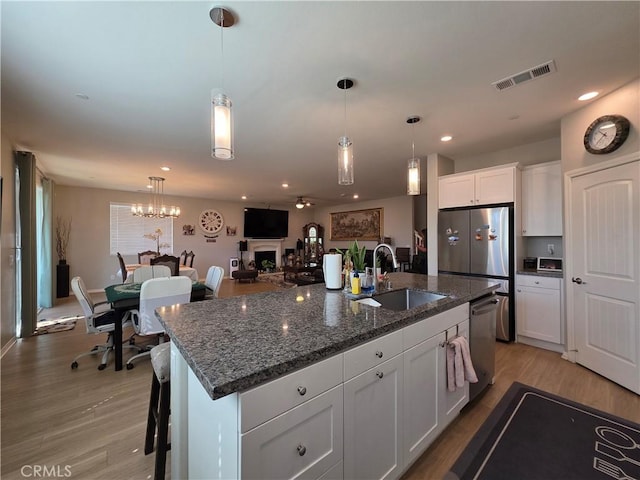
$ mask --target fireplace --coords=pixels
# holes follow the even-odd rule
[[[274,262],[277,267],[281,267],[282,247],[282,240],[278,239],[248,239],[248,245],[249,261],[253,260],[256,264],[256,268],[261,270],[262,266],[261,262],[265,257],[261,254],[269,254],[268,259]]]
[[[262,262],[265,260],[269,260],[276,266],[276,251],[257,251],[254,253],[256,268],[260,270],[263,270]]]

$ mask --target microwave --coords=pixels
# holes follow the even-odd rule
[[[545,271],[562,272],[562,258],[544,257],[538,257],[537,262],[537,271]]]

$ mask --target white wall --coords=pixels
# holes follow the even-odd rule
[[[563,172],[594,165],[602,161],[640,151],[640,79],[638,78],[608,95],[589,103],[583,108],[563,118],[561,122],[562,150],[561,155]],[[631,123],[629,135],[625,143],[617,150],[609,154],[601,155],[594,155],[586,151],[583,144],[584,134],[589,125],[599,116],[617,114],[625,116]]]
[[[70,266],[70,277],[78,275],[82,277],[88,288],[92,290],[101,289],[117,281],[115,275],[119,268],[116,255],[111,257],[109,235],[110,226],[109,209],[110,202],[115,202],[128,204],[140,202],[145,203],[148,197],[143,193],[64,186],[57,185],[55,189],[54,217],[58,215],[72,219],[72,224],[67,261]],[[184,249],[195,252],[194,266],[197,270],[200,278],[204,278],[210,265],[218,265],[224,268],[226,277],[229,275],[229,261],[231,257],[239,257],[238,241],[243,240],[243,207],[264,207],[248,203],[228,202],[206,199],[166,196],[167,203],[178,205],[181,209],[181,215],[174,223],[174,254],[179,255]],[[225,226],[237,226],[237,236],[227,236],[224,226],[215,243],[207,243],[203,234],[197,226],[197,222],[200,212],[208,208],[215,208],[223,217]],[[302,238],[302,227],[313,219],[313,209],[299,209],[273,205],[273,209],[289,209],[289,236],[282,242],[282,248],[295,248],[296,239]],[[196,225],[195,235],[187,237],[181,233],[184,224]],[[125,256],[125,263],[137,263],[137,256]],[[149,239],[149,248],[153,247],[153,242]]]
[[[552,161],[558,161],[561,157],[561,141],[560,137],[554,137],[543,141],[527,144],[508,149],[502,150],[481,155],[475,155],[463,157],[459,157],[455,159],[455,173],[468,171],[511,163],[518,162],[523,166]]]
[[[343,240],[337,241],[330,240],[330,213],[373,208],[383,208],[383,236],[391,236],[394,252],[396,247],[411,247],[413,235],[413,196],[403,196],[371,201],[354,202],[330,207],[315,207],[314,221],[325,227],[325,251],[331,248],[348,246],[351,242]],[[372,241],[359,241],[359,245],[364,245],[369,249],[373,249],[378,242]]]

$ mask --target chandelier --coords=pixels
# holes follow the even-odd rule
[[[180,207],[172,206],[167,207],[164,202],[164,196],[163,187],[165,179],[166,178],[151,176],[148,177],[150,182],[148,186],[150,190],[150,197],[148,205],[146,207],[141,204],[133,204],[131,209],[134,216],[161,218],[167,217],[178,218],[180,214]]]

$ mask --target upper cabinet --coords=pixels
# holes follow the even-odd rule
[[[561,165],[559,161],[524,167],[522,174],[522,236],[562,236],[562,199],[561,176]]]
[[[484,205],[513,202],[515,201],[516,174],[517,168],[514,164],[507,167],[493,168],[443,176],[439,178],[439,208],[447,208]]]

